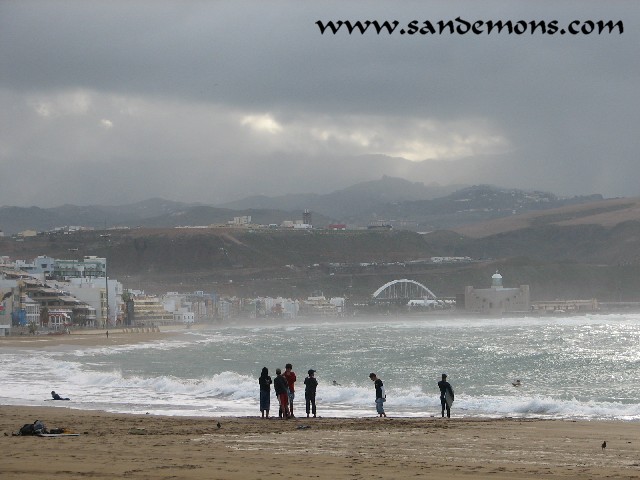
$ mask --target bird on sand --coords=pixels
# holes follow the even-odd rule
[[[603,451],[604,451],[607,445],[607,443],[608,442],[604,441],[601,446]]]
[[[216,425],[219,430],[221,427],[220,421],[219,423],[218,421]]]

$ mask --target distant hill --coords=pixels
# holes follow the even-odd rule
[[[421,231],[447,228],[519,214],[525,212],[542,210],[603,200],[600,194],[563,198],[548,192],[517,190],[488,185],[462,186],[449,186],[429,185],[386,176],[379,180],[365,182],[325,195],[310,194],[286,195],[277,197],[255,196],[224,204],[228,208],[272,208],[286,210],[306,208],[351,226],[365,226],[372,222],[382,221],[398,228]]]
[[[30,229],[41,231],[45,231],[64,226],[82,226],[94,228],[104,228],[119,225],[132,226],[144,219],[179,212],[196,205],[166,200],[158,198],[153,198],[138,203],[116,206],[87,206],[65,205],[50,208],[30,207],[18,207],[12,206],[0,207],[0,229],[7,234],[13,234]]]
[[[280,225],[284,220],[302,221],[303,211],[286,211],[271,209],[248,209],[236,210],[206,206],[195,206],[149,218],[141,219],[137,221],[138,226],[162,228],[162,227],[193,226],[223,225],[237,216],[251,216],[252,223],[266,225],[274,223]],[[312,223],[324,226],[332,222],[322,215],[312,214]]]
[[[406,231],[310,231],[256,230],[224,228],[203,229],[145,228],[112,231],[107,241],[99,231],[87,231],[66,235],[45,235],[26,238],[21,243],[8,238],[0,239],[0,251],[13,258],[32,259],[38,255],[46,254],[58,258],[81,258],[85,255],[108,256],[111,274],[130,288],[142,288],[154,293],[201,290],[236,295],[281,295],[303,298],[319,290],[330,296],[348,296],[366,301],[377,288],[393,279],[410,278],[425,284],[439,295],[452,296],[463,291],[466,285],[489,286],[492,273],[499,269],[508,286],[530,285],[535,299],[574,298],[597,298],[601,300],[640,300],[640,221],[628,221],[612,226],[594,225],[541,225],[478,238],[467,237],[451,231],[440,231],[424,234]],[[423,262],[431,256],[469,256],[474,262],[437,265]],[[348,266],[335,270],[331,265],[335,263]]]
[[[441,186],[437,184],[426,185],[420,182],[412,182],[399,178],[384,176],[379,180],[364,182],[327,194],[291,194],[274,197],[260,196],[253,196],[220,205],[220,207],[236,209],[263,208],[285,210],[301,210],[308,209],[334,219],[356,218],[364,212],[368,211],[372,205],[376,205],[438,198],[449,194],[463,187],[459,185]]]
[[[51,208],[46,210],[58,215],[60,218],[71,219],[75,219],[76,223],[67,223],[67,224],[92,226],[97,227],[102,227],[139,221],[141,219],[150,218],[174,213],[197,206],[199,204],[189,204],[167,200],[159,198],[153,198],[131,204],[116,206],[87,206],[65,205]]]
[[[135,204],[109,207],[103,206],[83,206],[67,205],[51,208],[27,207],[0,207],[0,227],[5,234],[11,235],[26,230],[47,231],[66,226],[81,226],[99,229],[111,228],[115,226],[128,227],[145,227],[160,228],[182,226],[206,226],[214,224],[225,224],[238,216],[251,216],[253,223],[262,224],[281,223],[285,220],[302,220],[303,211],[284,211],[272,209],[253,209],[235,210],[202,205],[186,204],[159,199],[153,199]],[[330,224],[332,220],[319,214],[312,214],[312,222],[322,226]]]
[[[477,185],[458,190],[446,196],[429,200],[409,201],[372,205],[357,218],[352,218],[348,220],[361,222],[382,219],[391,224],[420,231],[454,228],[458,226],[505,217],[509,217],[526,212],[544,210],[569,205],[603,200],[600,194],[568,198],[560,198],[551,193],[536,191],[526,191],[515,189],[507,189],[489,185]]]
[[[622,223],[631,221],[640,222],[640,198],[623,198],[617,199],[600,200],[574,205],[567,205],[556,208],[510,216],[487,221],[457,226],[454,230],[467,236],[477,238],[492,236],[520,230],[551,225],[563,226],[596,225],[607,227],[613,227]]]
[[[364,227],[373,222],[389,223],[396,228],[417,231],[457,228],[468,224],[487,221],[528,212],[546,210],[569,205],[603,201],[600,194],[563,199],[546,192],[530,192],[487,185],[478,185],[469,187],[429,185],[386,176],[379,180],[360,183],[327,195],[311,194],[286,195],[278,197],[251,197],[217,207],[193,203],[189,204],[156,198],[128,205],[112,206],[86,206],[66,205],[50,208],[28,207],[0,207],[0,228],[9,235],[28,229],[46,231],[70,225],[105,229],[113,226],[152,227],[196,226],[227,223],[236,216],[250,215],[254,223],[261,224],[280,223],[285,220],[302,220],[302,212],[308,208],[312,214],[312,224],[320,228],[332,223],[345,223],[350,227]]]

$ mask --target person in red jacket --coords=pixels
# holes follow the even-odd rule
[[[289,411],[290,417],[294,417],[293,401],[295,397],[295,388],[296,376],[295,372],[293,372],[291,363],[287,363],[285,366],[285,371],[283,375],[287,380],[289,389],[288,396],[288,401]]]

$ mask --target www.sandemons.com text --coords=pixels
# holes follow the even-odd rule
[[[574,20],[564,24],[557,20],[533,20],[529,21],[521,20],[481,20],[469,21],[457,16],[454,20],[425,21],[413,20],[401,25],[400,21],[357,20],[353,21],[347,20],[327,21],[319,20],[315,22],[321,34],[338,35],[336,34],[361,35],[369,34],[378,35],[491,35],[499,34],[518,35],[621,35],[624,31],[624,25],[622,20]]]

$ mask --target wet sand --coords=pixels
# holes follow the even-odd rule
[[[0,470],[1,478],[38,479],[293,479],[308,478],[331,479],[490,478],[494,479],[565,478],[640,478],[640,424],[625,422],[582,422],[549,420],[405,418],[315,419],[203,418],[111,414],[103,412],[75,411],[65,407],[28,407],[0,406],[0,448],[3,454]],[[81,434],[75,437],[51,438],[11,436],[19,427],[38,419],[50,428],[65,428]],[[604,439],[608,442],[605,451],[600,447]]]
[[[22,347],[26,348],[51,347],[63,345],[71,345],[92,347],[97,346],[122,345],[159,340],[191,331],[183,327],[173,326],[171,327],[160,327],[159,331],[151,331],[151,329],[111,329],[107,330],[95,329],[74,331],[70,334],[51,334],[0,336],[0,347]]]

